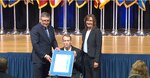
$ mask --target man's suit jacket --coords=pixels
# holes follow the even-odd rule
[[[54,30],[52,26],[49,26],[48,29],[50,37],[49,38],[46,32],[46,28],[41,25],[42,24],[38,24],[32,28],[30,35],[31,35],[32,45],[33,46],[32,49],[33,47],[32,54],[32,59],[33,63],[44,63],[49,62],[43,57],[47,54],[51,56],[52,56],[52,48],[51,50],[52,46],[54,48],[58,47],[57,42],[55,38]]]
[[[78,63],[77,60],[82,60],[80,58],[82,57],[80,51],[81,50],[75,47],[73,45],[71,51],[76,51],[77,55],[75,59],[75,61],[73,67],[73,73],[76,73],[78,71],[79,72],[80,71],[81,73],[81,68]],[[64,50],[64,46],[63,48],[60,49],[63,50]]]
[[[87,40],[87,42],[88,54],[92,59],[93,57],[94,61],[99,62],[101,52],[102,40],[102,34],[98,28],[96,27],[92,29]],[[82,33],[82,43],[83,41],[82,47],[82,49],[83,51],[83,47],[86,33],[87,30],[85,28]]]

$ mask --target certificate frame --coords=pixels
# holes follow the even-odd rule
[[[51,76],[60,76],[71,77],[72,75],[73,66],[74,60],[74,52],[72,51],[68,51],[58,50],[54,50],[52,57],[52,60],[49,73]]]

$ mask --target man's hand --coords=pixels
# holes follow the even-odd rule
[[[46,54],[45,57],[50,63],[51,61],[51,57],[50,56]]]
[[[94,63],[94,68],[97,68],[99,65],[99,63],[95,62]]]
[[[60,50],[60,48],[58,47],[56,47],[55,50]]]
[[[74,57],[78,56],[77,55],[76,51],[74,51]]]

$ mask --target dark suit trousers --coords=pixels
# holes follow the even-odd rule
[[[100,68],[93,68],[94,62],[94,58],[89,57],[88,54],[84,53],[83,54],[83,78],[100,78]]]
[[[46,78],[48,76],[50,65],[50,63],[40,64],[42,63],[34,63],[33,66],[33,78]]]
[[[79,78],[80,76],[80,72],[75,72],[77,73],[73,73],[71,77],[59,77],[61,76],[57,77],[51,77],[54,78]]]

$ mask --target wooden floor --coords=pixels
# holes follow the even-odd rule
[[[121,54],[150,54],[150,36],[103,36],[102,47],[102,53]],[[29,35],[0,35],[0,53],[13,52],[23,52],[30,53],[32,50],[31,42],[30,37]],[[72,42],[73,42],[72,44],[77,47],[80,48],[81,48],[81,42],[82,44],[81,37],[82,36],[71,35],[73,40]],[[62,35],[56,35],[57,40],[59,44],[59,47],[62,47],[62,41],[61,39]]]

